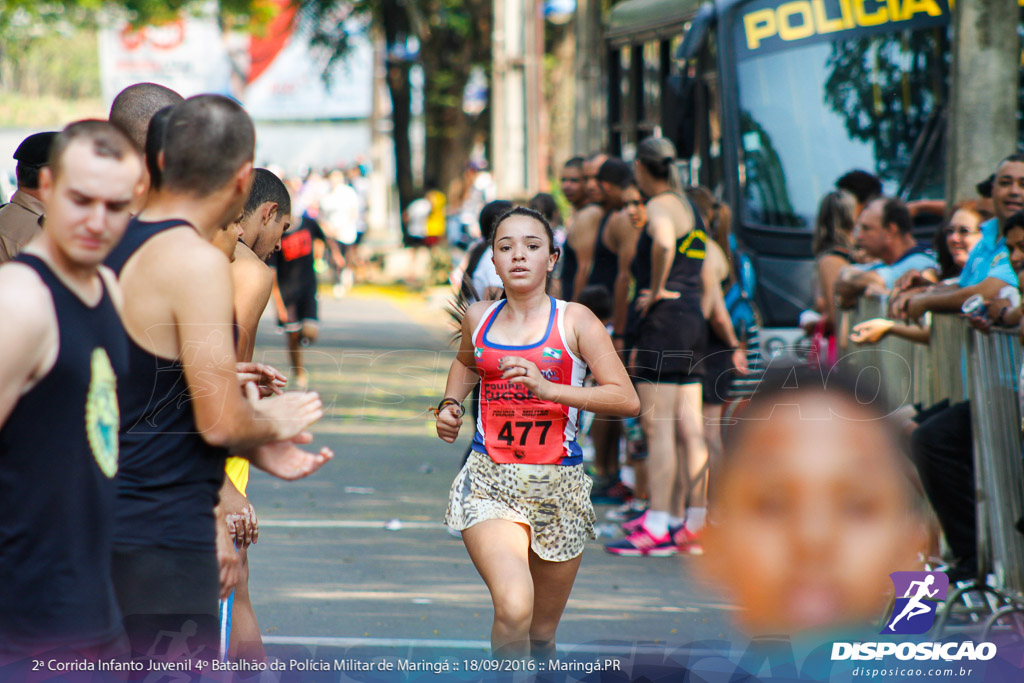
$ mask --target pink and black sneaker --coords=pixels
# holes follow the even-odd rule
[[[696,555],[703,555],[703,548],[700,541],[700,532],[694,533],[682,525],[682,526],[669,529],[669,534],[676,545],[680,553],[686,553]]]
[[[671,534],[667,533],[661,538],[654,537],[641,523],[639,528],[622,540],[605,545],[605,550],[610,553],[622,556],[642,556],[665,557],[677,554],[679,550]]]
[[[630,519],[624,522],[620,525],[624,532],[628,535],[642,528],[648,510],[644,510]]]

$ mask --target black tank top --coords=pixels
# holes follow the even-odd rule
[[[650,289],[651,275],[651,256],[653,241],[648,232],[645,224],[637,241],[634,256],[630,264],[630,270],[635,280],[635,292],[634,301],[639,295],[641,289]]]
[[[706,254],[707,237],[704,222],[692,202],[687,198],[695,221],[694,229],[676,240],[672,264],[666,279],[665,289],[681,293],[680,300],[699,311],[702,288],[701,272]],[[634,257],[629,267],[636,281],[635,288],[638,296],[640,289],[649,289],[651,285],[651,257],[653,242],[645,226],[638,240]]]
[[[58,323],[59,351],[50,372],[18,400],[0,432],[0,649],[57,644],[92,646],[112,641],[121,631],[121,618],[110,578],[110,561],[116,489],[114,479],[118,469],[118,409],[116,385],[128,375],[127,337],[104,282],[101,301],[91,309],[69,290],[40,258],[23,252],[13,260],[34,269],[50,291]]]
[[[701,273],[706,255],[706,246],[708,238],[703,220],[693,203],[687,198],[681,198],[675,195],[680,201],[686,201],[694,218],[694,228],[676,240],[673,262],[667,277],[665,286],[667,290],[679,292],[682,300],[686,300],[699,309],[702,290]]]
[[[578,269],[578,263],[575,251],[569,244],[567,238],[566,241],[562,246],[562,268],[561,272],[562,294],[561,298],[566,301],[574,301],[574,291],[575,279]]]
[[[613,212],[605,213],[600,223],[594,249],[594,257],[592,270],[587,281],[587,285],[602,285],[608,288],[610,293],[613,289],[618,273],[618,255],[603,244],[603,236],[608,222]]]
[[[121,431],[121,468],[117,479],[118,495],[115,523],[115,544],[213,551],[215,546],[214,508],[218,501],[228,451],[207,444],[197,429],[187,383],[181,362],[154,356],[129,338],[130,376],[120,384],[118,392],[122,408]],[[179,220],[150,223],[132,220],[124,238],[106,262],[119,274],[127,260],[149,239],[167,230],[189,224]]]

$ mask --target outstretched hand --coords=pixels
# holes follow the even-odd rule
[[[859,344],[873,344],[878,342],[891,330],[894,325],[894,321],[889,319],[875,318],[857,324],[853,329],[850,335],[850,340]]]
[[[304,450],[298,446],[311,443],[314,437],[308,432],[304,431],[289,439],[265,444],[250,451],[247,456],[252,465],[278,478],[291,481],[303,478],[313,473],[333,458],[334,454],[329,448],[323,447],[315,453]]]
[[[236,372],[241,386],[253,381],[257,385],[261,397],[266,397],[283,393],[283,388],[287,382],[287,377],[275,368],[267,364],[251,362],[238,362],[236,366]]]
[[[246,396],[261,419],[270,420],[275,423],[276,438],[280,441],[292,439],[323,416],[323,408],[319,395],[315,392],[288,392],[260,400],[259,389],[251,382],[245,385]]]

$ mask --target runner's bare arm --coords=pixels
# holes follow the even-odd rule
[[[176,324],[181,361],[190,390],[197,427],[209,444],[234,450],[245,450],[267,442],[286,440],[298,434],[323,415],[318,395],[295,392],[258,401],[247,401],[239,391],[236,376],[236,356],[230,322],[232,318],[232,288],[229,266],[221,253],[211,246],[207,249],[191,249],[187,255],[163,260],[165,267],[175,267],[177,286],[172,293],[171,308]]]
[[[469,307],[463,319],[459,350],[451,365],[447,379],[444,398],[451,398],[461,405],[480,379],[476,369],[473,340],[473,333],[487,309],[491,306],[493,302],[478,302]],[[451,444],[457,438],[462,422],[461,410],[454,406],[448,406],[436,413],[436,429],[440,438]]]
[[[43,364],[55,360],[59,341],[56,317],[50,295],[36,274],[26,266],[15,264],[0,268],[0,321],[0,348],[4,349],[0,357],[0,428],[4,424],[21,396],[31,387],[43,372]]]
[[[552,383],[544,378],[535,364],[518,356],[508,356],[502,359],[503,377],[511,382],[524,385],[539,398],[605,415],[632,417],[639,413],[640,407],[638,396],[603,324],[590,310],[580,304],[571,304],[566,308],[565,327],[570,349],[586,363],[598,385],[591,387],[580,387]]]

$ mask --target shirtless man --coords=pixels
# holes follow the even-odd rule
[[[593,265],[595,245],[602,218],[605,212],[602,207],[605,197],[597,178],[597,173],[608,156],[599,151],[583,163],[585,190],[589,204],[577,211],[568,230],[567,243],[575,253],[577,267],[571,300],[575,300],[578,295],[585,287]]]
[[[150,121],[158,111],[185,101],[182,96],[169,88],[153,83],[137,83],[126,88],[117,95],[112,103],[108,121],[120,128],[133,142],[141,152],[146,153],[147,135]],[[137,215],[153,192],[151,174],[148,164],[143,170],[143,178],[148,191],[138,198],[133,208],[132,215]]]
[[[252,361],[258,324],[271,295],[275,271],[264,262],[279,246],[282,234],[291,223],[291,205],[288,190],[280,179],[267,169],[258,168],[253,171],[252,187],[240,217],[225,233],[231,235],[240,234],[235,243],[231,273],[234,286],[234,308],[239,337],[236,343],[239,361]],[[249,597],[247,552],[249,545],[257,541],[259,530],[255,510],[245,495],[249,474],[249,461],[243,458],[232,457],[227,460],[226,475],[220,494],[225,519],[240,559],[240,574],[234,593],[229,641],[229,655],[233,658],[264,661],[265,657],[257,620]]]
[[[327,449],[310,454],[297,446],[311,440],[305,429],[323,414],[317,394],[295,392],[260,400],[256,386],[247,383],[244,395],[238,388],[232,329],[233,304],[230,264],[210,241],[239,215],[249,192],[255,136],[252,122],[239,105],[224,97],[203,94],[175,106],[167,122],[162,159],[162,185],[128,227],[124,239],[107,260],[127,292],[123,317],[128,335],[132,374],[118,386],[121,403],[121,468],[118,484],[112,576],[133,644],[144,649],[156,623],[130,622],[132,616],[189,614],[201,618],[202,640],[215,643],[217,600],[222,591],[216,551],[214,513],[228,452],[239,453],[275,476],[292,480],[312,473],[333,455]]]
[[[118,403],[115,387],[128,373],[128,343],[118,313],[121,298],[113,274],[100,264],[124,233],[133,199],[143,191],[141,158],[126,136],[105,121],[82,121],[69,126],[54,140],[48,166],[40,170],[40,194],[46,209],[45,227],[14,261],[0,268],[0,343],[4,351],[0,356],[0,548],[0,664],[12,656],[38,654],[53,646],[69,646],[69,658],[101,659],[118,653],[123,631],[110,577],[115,477],[118,470]]]
[[[576,156],[566,161],[561,172],[560,185],[562,192],[572,207],[574,220],[576,214],[587,205],[587,194],[584,179],[584,158]],[[576,254],[568,239],[568,232],[567,239],[562,248],[562,253],[558,263],[559,278],[555,284],[557,288],[552,292],[556,297],[571,301],[574,297],[574,291],[575,279],[578,269]]]

